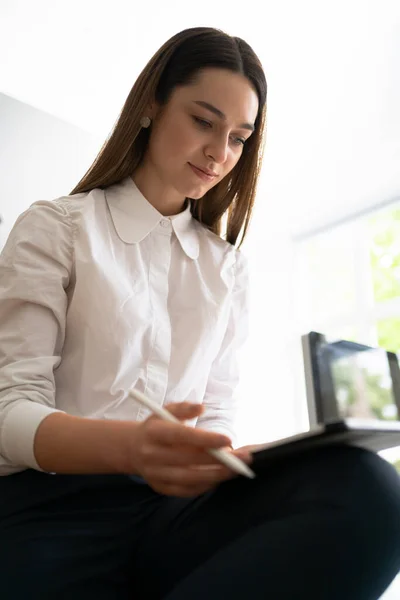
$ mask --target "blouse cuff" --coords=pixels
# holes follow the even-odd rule
[[[34,443],[37,430],[41,422],[49,415],[55,412],[64,412],[35,402],[21,400],[14,408],[9,411],[3,423],[3,430],[1,435],[2,445],[0,452],[13,464],[31,468],[42,471],[37,462],[34,453]]]

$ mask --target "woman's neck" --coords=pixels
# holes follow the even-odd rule
[[[184,210],[186,206],[186,198],[179,194],[175,188],[169,187],[157,177],[157,174],[153,172],[149,173],[145,166],[137,168],[132,177],[132,179],[139,190],[150,204],[164,216],[170,216],[178,214]]]

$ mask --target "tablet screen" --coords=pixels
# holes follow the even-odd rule
[[[334,393],[341,418],[394,421],[399,419],[398,409],[394,392],[390,358],[391,354],[380,348],[375,348],[344,341],[323,344],[320,348],[320,359],[329,363]]]

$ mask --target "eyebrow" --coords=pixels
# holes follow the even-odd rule
[[[200,101],[194,101],[194,103],[208,110],[213,113],[218,117],[223,120],[226,120],[226,115],[220,110],[211,104],[207,102],[198,100]],[[239,128],[243,129],[247,129],[253,132],[255,130],[255,126],[252,124],[248,123],[244,123],[239,126]]]

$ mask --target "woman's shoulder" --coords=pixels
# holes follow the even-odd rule
[[[62,196],[48,200],[36,200],[23,212],[19,215],[14,224],[2,252],[2,261],[13,257],[17,247],[21,247],[29,241],[30,245],[42,247],[50,252],[59,252],[64,248],[66,252],[71,250],[74,242],[76,232],[79,228],[83,216],[98,196],[105,195],[101,190],[94,190],[90,192],[67,196]]]
[[[90,191],[77,194],[60,196],[49,200],[37,200],[31,204],[27,210],[19,216],[17,223],[25,220],[34,221],[45,226],[53,227],[58,225],[63,225],[72,229],[78,227],[83,216],[90,210],[94,202],[101,202],[101,198],[104,198],[104,192],[100,189],[95,189]]]
[[[85,192],[69,195],[64,195],[50,200],[42,201],[36,201],[31,207],[40,206],[54,207],[53,208],[66,216],[75,217],[86,212],[95,201],[97,203],[105,198],[103,189],[94,188],[96,189]]]

